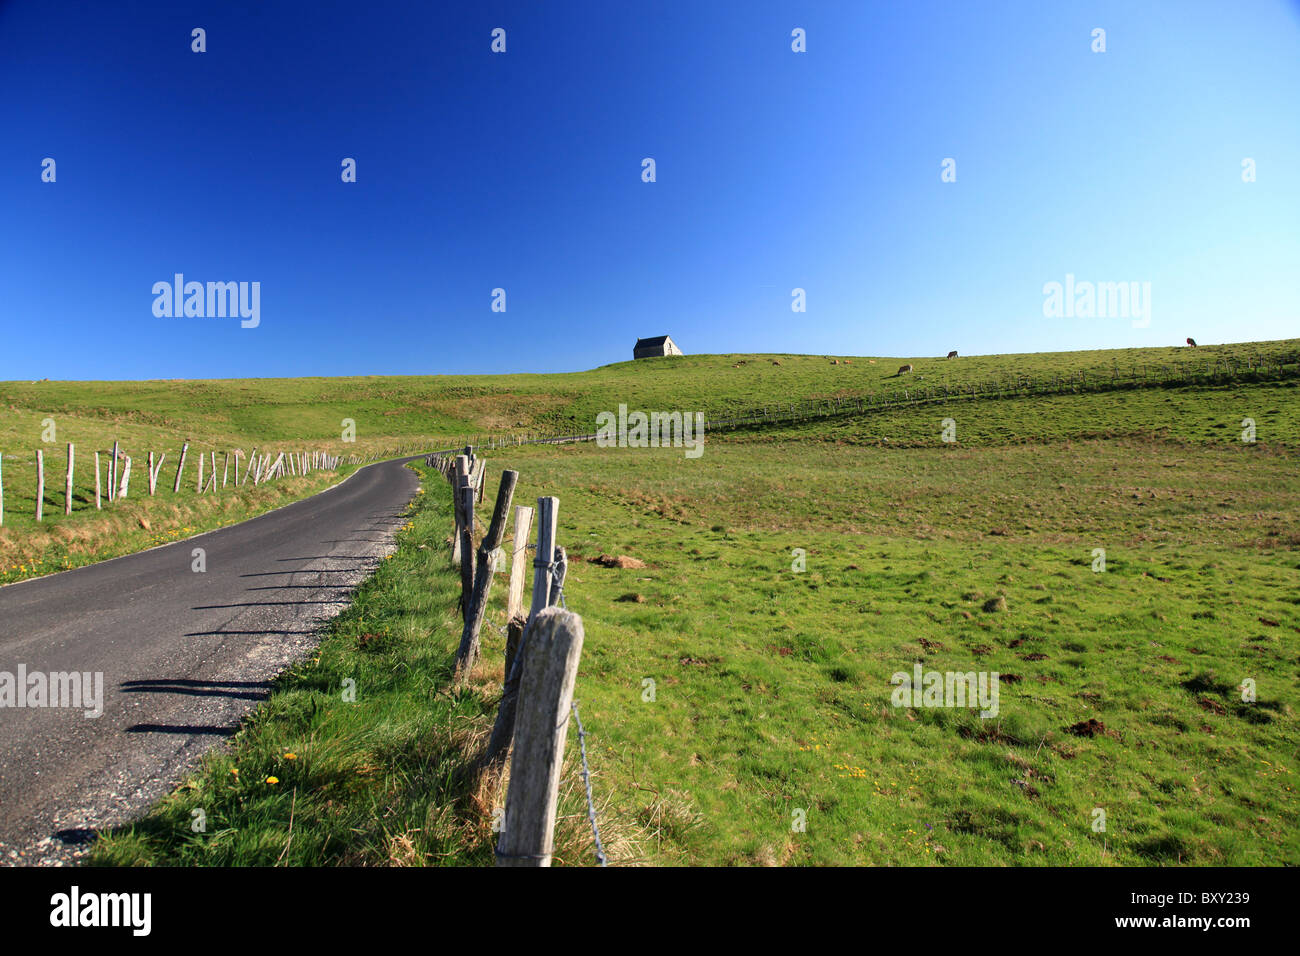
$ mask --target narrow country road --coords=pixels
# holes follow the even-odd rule
[[[248,521],[156,549],[0,589],[0,674],[72,672],[103,674],[102,716],[88,717],[82,708],[0,706],[0,864],[59,863],[73,859],[91,831],[122,823],[166,793],[203,752],[233,733],[242,716],[268,694],[271,678],[315,647],[322,623],[343,610],[353,590],[392,548],[393,536],[419,483],[402,459],[367,466],[330,490]],[[195,548],[203,548],[206,571],[193,570]]]

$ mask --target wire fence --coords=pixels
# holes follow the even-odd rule
[[[915,384],[900,384],[910,372],[889,377],[901,380],[896,388],[852,396],[837,396],[768,404],[740,409],[704,411],[706,431],[719,431],[772,426],[921,406],[939,402],[1091,393],[1150,388],[1169,388],[1293,380],[1300,377],[1300,351],[1270,355],[1216,358],[1204,364],[1180,363],[1146,363],[1121,369],[1116,363],[1109,369],[1080,370],[1036,375],[1010,373],[977,382],[951,382],[944,380],[923,384],[924,375],[907,378]],[[484,434],[461,437],[456,446],[494,451],[514,446],[595,441],[599,433],[584,431],[561,431],[547,434]]]

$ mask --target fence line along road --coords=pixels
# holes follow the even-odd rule
[[[247,486],[250,477],[254,486],[289,474],[302,477],[314,471],[335,471],[343,464],[358,464],[398,456],[402,450],[345,458],[322,449],[280,452],[273,461],[268,453],[258,454],[256,446],[247,456],[248,462],[241,482],[240,461],[245,455],[242,449],[224,450],[220,478],[217,466],[217,450],[199,454],[195,489],[198,494],[212,493],[229,486],[232,458],[234,466],[234,487]],[[93,451],[95,510],[102,510],[105,498],[112,504],[129,497],[133,460],[115,440],[110,451]],[[63,514],[69,517],[74,512],[75,444],[69,441],[66,445]],[[38,523],[44,520],[44,506],[46,453],[44,449],[36,449],[34,456],[36,488],[34,514]],[[159,476],[168,454],[149,451],[146,458],[148,496],[156,496]],[[186,440],[180,449],[172,491],[179,494],[191,443]],[[4,488],[3,479],[5,454],[0,451],[0,528],[4,523]],[[7,457],[11,464],[22,459],[10,453]],[[101,455],[107,455],[106,468],[101,461]]]
[[[473,504],[482,495],[487,473],[485,462],[468,446],[461,454],[446,452],[427,455],[426,465],[439,471],[449,483],[455,508],[450,555],[461,564],[463,627],[453,678],[458,685],[468,678],[479,656],[481,627],[486,621],[488,600],[495,572],[508,568],[510,577],[506,602],[506,628],[503,650],[506,661],[502,691],[491,736],[476,765],[477,782],[495,790],[508,760],[509,774],[504,819],[495,853],[498,867],[550,866],[558,791],[584,634],[581,616],[567,610],[563,592],[565,565],[564,549],[556,544],[559,498],[547,497],[536,499],[536,558],[532,563],[532,602],[526,618],[518,610],[527,571],[527,544],[534,517],[533,508],[515,507],[511,561],[507,564],[501,547],[519,473],[503,470],[490,522],[475,550]],[[604,864],[588,773],[583,772],[598,863]]]

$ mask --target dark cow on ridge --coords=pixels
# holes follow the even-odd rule
[[[1187,345],[1191,347],[1197,347],[1197,344],[1193,338],[1189,337],[1186,340]]]
[[[901,366],[897,373],[895,377],[901,376],[902,374],[909,373],[913,371],[913,366],[910,364],[906,364]]]
[[[958,357],[958,353],[955,349],[947,354],[947,359],[952,359]]]

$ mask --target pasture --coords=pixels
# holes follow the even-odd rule
[[[1120,439],[952,449],[857,447],[765,436],[762,442],[718,441],[694,464],[669,451],[525,453],[517,463],[529,492],[561,495],[574,565],[568,590],[591,635],[578,689],[602,735],[605,778],[625,813],[655,831],[658,851],[673,863],[1249,864],[1298,862],[1295,764],[1296,648],[1300,638],[1300,481],[1293,453]],[[940,671],[1000,673],[1000,714],[988,721],[965,709],[902,709],[891,706],[891,676],[917,664]],[[581,561],[601,553],[630,555],[646,563],[645,570],[609,569]],[[1261,689],[1257,703],[1245,705],[1237,687],[1247,677]],[[807,832],[791,831],[794,811],[806,811]],[[1098,807],[1107,813],[1104,834],[1090,829]],[[1105,572],[1093,571],[1095,547],[1106,549]],[[643,700],[644,680],[655,680],[655,700]],[[794,571],[796,547],[805,553],[805,571]]]
[[[698,460],[675,449],[599,448],[591,444],[513,448],[489,454],[489,468],[520,471],[516,501],[559,495],[561,542],[569,549],[568,606],[583,616],[588,636],[578,680],[601,816],[616,862],[661,864],[1094,865],[1294,865],[1300,862],[1295,777],[1300,653],[1300,394],[1293,379],[1196,388],[963,401],[711,436]],[[296,781],[298,804],[321,809],[286,861],[427,864],[490,860],[492,803],[462,789],[464,768],[490,720],[503,660],[500,636],[486,628],[478,681],[458,694],[446,689],[460,623],[450,600],[446,485],[428,476],[396,556],[324,640],[319,660],[292,674],[235,744],[142,824],[103,841],[99,862],[273,863],[284,850],[289,794],[232,780],[232,768]],[[692,357],[644,362],[644,389],[625,395],[608,383],[566,406],[689,407],[694,399],[752,404],[762,393],[718,386],[733,370],[761,376],[826,369],[826,358],[746,357],[743,364]],[[998,716],[984,719],[971,707],[894,707],[892,676],[919,665],[928,670],[1000,674]],[[356,668],[373,668],[381,691],[371,725],[329,708],[325,687]],[[589,862],[580,795],[566,792],[558,862]],[[197,841],[181,825],[195,801],[221,807],[222,839]],[[719,391],[708,395],[669,384],[688,361]],[[607,567],[591,558],[633,557],[645,567]],[[484,384],[476,415],[491,416],[493,387]],[[943,441],[943,418],[955,421],[957,442]],[[1255,421],[1256,441],[1243,441],[1242,419]],[[613,368],[610,382],[641,370]]]

